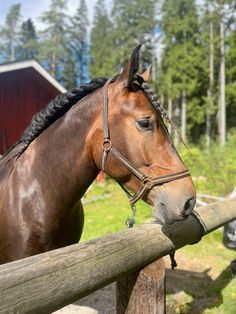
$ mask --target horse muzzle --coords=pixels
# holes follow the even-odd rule
[[[195,196],[191,195],[183,197],[181,200],[177,200],[169,197],[161,198],[163,197],[158,197],[158,198],[154,203],[154,209],[153,213],[154,219],[155,217],[159,223],[170,225],[174,223],[174,222],[181,221],[185,220],[190,214],[195,206],[196,200]]]

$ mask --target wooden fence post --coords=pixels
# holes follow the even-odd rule
[[[141,270],[132,274],[130,274],[122,278],[117,281],[116,296],[116,314],[165,314],[165,265],[164,260],[165,259],[161,258],[150,264]]]

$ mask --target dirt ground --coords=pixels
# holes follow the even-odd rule
[[[198,314],[203,313],[204,310],[217,306],[223,302],[221,295],[213,293],[209,296],[209,287],[216,285],[220,286],[223,289],[232,279],[229,275],[227,280],[222,278],[223,272],[230,272],[228,268],[219,273],[209,266],[211,265],[211,260],[209,260],[209,265],[199,263],[199,259],[195,258],[190,260],[183,254],[177,252],[176,260],[177,259],[178,266],[174,271],[170,269],[170,261],[169,257],[165,257],[166,271],[166,291],[170,294],[167,298],[167,314],[183,313],[188,314]],[[80,300],[74,304],[68,306],[53,313],[62,314],[73,314],[77,313],[82,314],[115,314],[115,283],[114,283]]]
[[[77,314],[75,313],[84,314],[111,314],[115,313],[115,283],[112,284],[100,290],[95,292],[88,296],[82,299],[75,303],[65,307],[53,313],[60,314]]]

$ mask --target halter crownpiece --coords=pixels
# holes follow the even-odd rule
[[[112,79],[109,79],[105,84],[103,88],[102,98],[102,115],[103,137],[103,141],[102,146],[103,152],[101,164],[101,168],[105,173],[105,167],[107,158],[109,153],[128,169],[141,183],[141,188],[133,195],[118,181],[118,183],[125,192],[129,200],[130,205],[133,213],[132,218],[128,219],[127,222],[128,227],[132,227],[135,223],[135,214],[136,210],[135,207],[135,203],[141,199],[144,195],[154,187],[166,183],[184,178],[190,176],[190,173],[188,169],[178,172],[172,173],[165,175],[156,177],[148,176],[139,170],[129,161],[114,147],[110,138],[109,126],[108,121],[108,105],[109,101],[108,94],[108,87]],[[155,103],[148,97],[155,111],[160,111]],[[145,88],[147,87],[147,83],[143,81],[145,84]],[[142,84],[139,84],[142,89]],[[145,89],[142,90],[145,92]]]

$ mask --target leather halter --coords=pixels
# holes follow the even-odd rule
[[[127,189],[119,182],[117,181],[122,188],[126,193],[128,197],[133,212],[135,211],[134,204],[144,196],[146,192],[151,190],[153,187],[176,180],[178,180],[190,176],[190,173],[188,169],[179,172],[171,173],[166,175],[155,177],[148,176],[143,173],[139,170],[129,161],[113,146],[110,137],[109,127],[108,120],[108,101],[109,103],[108,94],[108,87],[112,79],[109,79],[105,84],[103,88],[102,111],[103,138],[103,145],[102,143],[103,153],[101,165],[101,169],[105,172],[105,166],[107,158],[109,153],[127,168],[141,183],[142,187],[132,196]],[[156,110],[154,106],[152,107]]]

